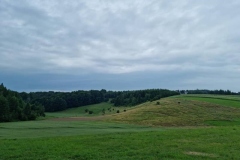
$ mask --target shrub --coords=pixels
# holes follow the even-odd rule
[[[89,114],[93,114],[93,111],[89,111]]]
[[[89,110],[87,109],[85,109],[86,114]]]
[[[126,110],[123,111],[126,112]]]
[[[120,111],[118,109],[116,113],[120,113]]]
[[[160,102],[158,101],[157,100],[156,105],[160,105]]]

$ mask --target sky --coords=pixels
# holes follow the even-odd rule
[[[0,80],[8,89],[19,91],[68,91],[97,89],[118,90],[132,90],[156,88],[161,88],[173,90],[182,89],[228,89],[235,92],[240,92],[240,1],[234,0],[225,1],[213,0],[170,0],[82,0],[75,1],[65,0],[0,0]]]

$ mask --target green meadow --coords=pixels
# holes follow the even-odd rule
[[[239,149],[240,147],[240,98],[236,96],[187,95],[182,95],[162,99],[157,101],[147,102],[131,108],[117,108],[108,103],[104,103],[76,108],[56,113],[47,113],[47,118],[35,121],[0,123],[0,160],[33,160],[37,159],[42,160],[65,160],[110,159],[164,159],[168,160],[175,159],[180,159],[184,160],[193,159],[223,159],[227,160],[232,159],[239,159],[240,155]],[[86,113],[85,109],[92,110],[93,114]],[[104,115],[101,114],[103,109],[107,110]],[[111,112],[107,109],[111,107]],[[120,113],[115,112],[120,109]]]
[[[51,118],[56,117],[76,117],[80,116],[83,117],[87,117],[98,116],[103,115],[103,109],[105,112],[104,116],[105,115],[113,114],[117,112],[118,109],[120,112],[124,112],[124,110],[128,110],[133,108],[135,107],[114,107],[112,103],[103,102],[103,103],[96,104],[84,106],[82,107],[68,109],[64,111],[54,112],[50,113],[46,113],[47,117]],[[90,113],[86,112],[86,109],[90,111],[93,111],[93,114],[88,114]]]
[[[18,140],[16,139],[37,138],[51,137],[62,136],[85,135],[92,134],[101,134],[121,132],[134,132],[145,131],[158,130],[162,130],[164,129],[157,128],[153,128],[146,126],[132,125],[115,123],[111,123],[92,121],[59,121],[43,120],[41,121],[36,121],[16,122],[4,123],[0,123],[0,139],[13,139]]]
[[[183,95],[179,96],[175,96],[173,97],[180,98],[181,98],[189,100],[197,100],[201,101],[208,102],[221,105],[224,106],[236,107],[240,107],[240,96],[227,96],[221,95],[223,96],[219,95]]]

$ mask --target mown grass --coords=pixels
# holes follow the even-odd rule
[[[224,106],[236,107],[240,108],[240,96],[234,96],[218,95],[182,95],[178,96],[175,96],[175,98],[180,98],[190,100],[194,100],[208,102],[221,105]]]
[[[209,94],[180,94],[182,95],[171,96],[171,98],[178,97],[176,98],[181,97],[197,97],[210,98],[221,99],[225,99],[229,100],[227,99],[234,100],[240,100],[240,95],[225,95]]]
[[[41,159],[60,160],[66,160],[75,159],[79,160],[84,159],[130,159],[180,159],[184,160],[193,159],[238,159],[240,156],[239,147],[240,135],[240,127],[216,127],[214,128],[177,129],[170,129],[162,131],[134,132],[119,133],[119,132],[108,134],[99,134],[75,136],[26,139],[5,139],[0,140],[0,151],[1,159],[8,160],[16,159],[23,160]]]
[[[111,123],[91,121],[92,122],[84,121],[57,121],[46,120],[42,121],[34,121],[18,122],[4,123],[0,123],[0,139],[8,139],[31,138],[48,137],[61,136],[65,136],[93,134],[102,134],[120,132],[137,132],[153,130],[162,130],[164,129],[155,128],[151,128],[146,126],[132,125],[115,123]]]

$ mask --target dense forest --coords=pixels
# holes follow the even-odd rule
[[[18,92],[16,92],[9,90],[2,84],[0,86],[0,122],[16,121],[23,120],[34,120],[38,117],[40,116],[44,116],[44,107],[41,105],[36,103],[32,103],[34,104],[24,102]]]
[[[139,104],[148,101],[156,100],[165,97],[180,94],[178,93],[179,92],[160,89],[139,90],[135,91],[107,91],[103,89],[102,90],[98,90],[82,91],[82,90],[70,92],[55,92],[51,91],[47,92],[33,92],[27,93],[23,92],[19,94],[25,102],[42,104],[45,108],[45,111],[50,112],[52,112],[64,110],[70,108],[79,107],[87,105],[110,101],[112,103],[116,106],[130,106]]]
[[[20,95],[25,102],[35,103],[39,103],[43,105],[45,107],[45,111],[50,112],[60,111],[65,109],[78,107],[92,104],[96,104],[101,102],[108,101],[109,98],[113,98],[110,96],[114,96],[114,94],[110,94],[113,92],[108,92],[105,90],[99,90],[101,91],[95,90],[91,90],[89,91],[83,91],[63,92],[55,92],[51,91],[47,92],[32,92],[28,93],[24,92],[20,93]]]

